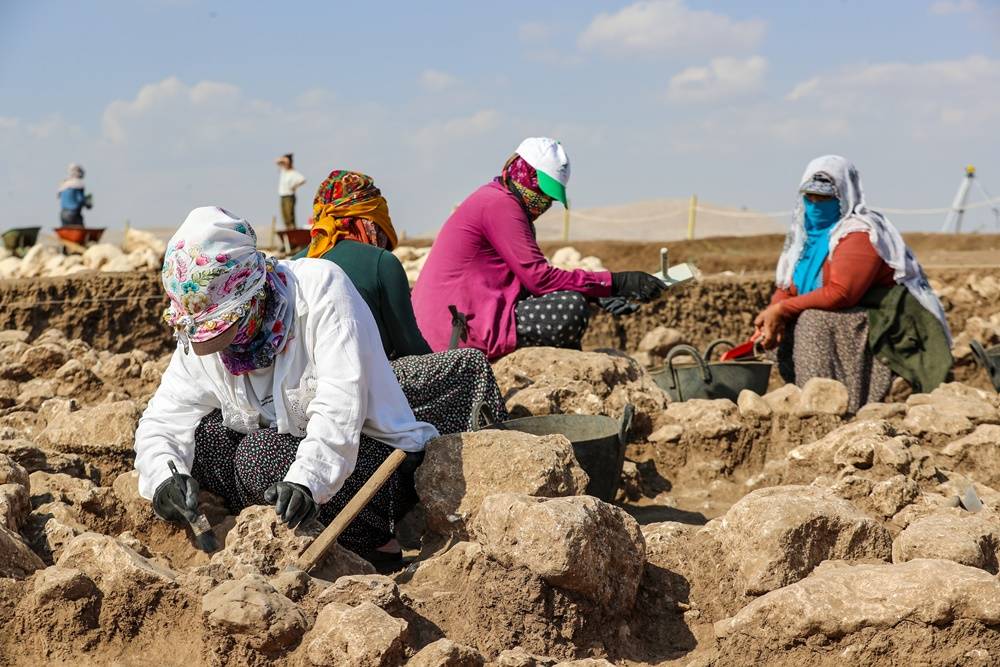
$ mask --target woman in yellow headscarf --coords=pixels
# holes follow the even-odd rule
[[[387,203],[371,177],[357,172],[334,170],[320,186],[314,199],[313,212],[312,238],[308,251],[308,257],[320,258],[341,240],[349,239],[391,251],[397,244],[397,237],[390,218]]]

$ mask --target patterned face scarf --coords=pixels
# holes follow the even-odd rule
[[[501,182],[513,193],[519,198],[531,221],[535,220],[551,207],[553,199],[542,193],[539,188],[536,170],[516,153],[506,163],[501,173]]]
[[[313,258],[321,257],[343,239],[349,239],[390,250],[397,245],[397,237],[391,222],[386,201],[370,177],[361,173],[334,169],[319,187],[313,203],[313,221],[308,257]]]
[[[164,317],[187,352],[190,342],[201,342],[214,338],[234,326],[239,327],[233,343],[219,354],[224,364],[234,376],[268,366],[292,336],[291,328],[294,312],[286,275],[276,261],[257,251],[255,234],[249,223],[218,207],[202,207],[191,212],[188,217],[168,243],[161,278],[170,301]]]

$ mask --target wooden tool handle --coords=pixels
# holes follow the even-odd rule
[[[370,501],[406,458],[406,452],[398,448],[391,453],[362,487],[334,519],[298,558],[295,567],[307,572],[320,561],[337,540],[340,535]]]

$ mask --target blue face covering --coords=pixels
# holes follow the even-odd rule
[[[822,286],[822,267],[829,250],[829,233],[839,220],[841,216],[839,200],[831,199],[812,202],[803,196],[804,219],[803,220],[806,232],[806,238],[804,246],[793,273],[793,282],[799,295],[806,294]]]

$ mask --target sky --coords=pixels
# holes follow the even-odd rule
[[[56,190],[70,161],[84,165],[95,206],[86,219],[93,226],[176,227],[195,206],[220,205],[262,227],[278,212],[276,156],[291,151],[308,182],[299,193],[298,217],[304,222],[316,187],[331,169],[359,170],[372,175],[386,196],[395,226],[412,237],[434,232],[463,198],[492,177],[525,136],[553,136],[562,141],[571,159],[570,205],[581,208],[697,194],[702,201],[767,211],[791,209],[802,170],[813,156],[840,153],[857,163],[871,206],[912,209],[949,206],[968,163],[992,196],[1000,196],[1000,0],[831,0],[825,3],[672,0],[523,2],[262,2],[162,0],[0,0],[0,227],[58,224]],[[903,229],[938,229],[942,215],[893,217]],[[968,215],[966,228],[1000,230],[988,208]]]

